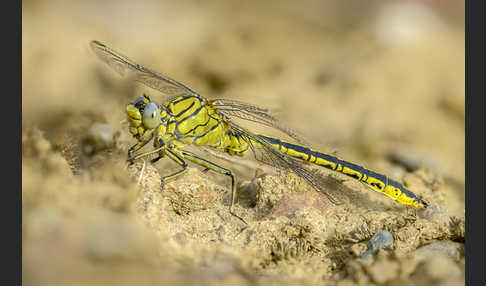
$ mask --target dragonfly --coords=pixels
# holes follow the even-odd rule
[[[99,41],[93,40],[89,43],[96,56],[122,76],[129,75],[133,76],[134,80],[162,93],[165,97],[162,103],[153,102],[145,93],[126,105],[125,111],[129,124],[129,132],[138,142],[128,149],[128,161],[132,163],[136,160],[149,156],[155,156],[150,162],[154,163],[166,156],[178,164],[181,169],[169,175],[162,177],[162,184],[185,173],[188,168],[188,161],[231,178],[231,199],[229,210],[231,214],[246,223],[234,210],[237,196],[236,179],[234,172],[183,148],[190,145],[222,151],[232,156],[243,156],[251,151],[256,160],[273,166],[278,169],[291,171],[306,181],[317,191],[327,196],[331,202],[338,205],[343,203],[338,188],[325,177],[308,167],[311,163],[345,175],[362,182],[373,190],[381,193],[401,204],[426,208],[429,204],[397,181],[391,179],[387,176],[329,154],[324,153],[302,144],[303,140],[292,130],[281,123],[267,109],[252,104],[230,99],[208,99],[180,82],[137,63]],[[262,134],[258,134],[236,123],[234,119],[241,119],[276,129],[294,139],[295,143]],[[134,155],[141,148],[153,140],[153,150]]]

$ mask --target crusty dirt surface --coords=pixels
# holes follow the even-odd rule
[[[22,54],[22,224],[23,283],[27,285],[464,285],[465,270],[465,157],[464,4],[453,1],[415,1],[375,2],[364,4],[360,1],[280,1],[125,1],[30,1],[23,1]],[[136,142],[126,128],[124,105],[144,92],[156,100],[163,100],[163,96],[117,75],[93,55],[89,48],[90,40],[99,40],[146,66],[177,79],[208,98],[231,98],[270,108],[286,126],[298,131],[311,147],[365,166],[401,182],[432,204],[425,210],[400,205],[356,181],[317,167],[324,181],[332,179],[345,198],[343,205],[335,205],[294,174],[257,163],[250,158],[222,158],[221,154],[190,149],[234,171],[238,178],[238,201],[235,210],[248,224],[229,214],[230,178],[191,165],[187,173],[161,187],[160,178],[180,168],[166,158],[153,165],[143,160],[127,165],[127,149]],[[369,239],[385,230],[393,235],[393,244],[366,257]],[[253,130],[285,138],[281,133],[249,123],[237,122]]]

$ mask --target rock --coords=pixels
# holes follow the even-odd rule
[[[423,211],[423,217],[428,220],[437,222],[443,226],[447,227],[449,225],[450,219],[450,212],[444,207],[433,204],[431,204],[424,210]]]
[[[104,150],[111,148],[114,144],[115,140],[115,134],[112,128],[109,124],[98,123],[94,123],[91,127],[88,132],[85,136],[82,141],[82,149],[84,153],[88,155],[92,155]]]
[[[437,255],[429,257],[424,261],[418,265],[417,270],[413,274],[411,278],[418,284],[425,285],[464,285],[464,278],[461,270],[458,265],[453,262],[450,258],[442,254],[437,254]]]
[[[366,259],[368,259],[373,255],[377,253],[379,249],[383,249],[390,248],[393,244],[394,241],[393,236],[390,232],[386,231],[380,231],[371,238],[368,243],[368,250],[363,253],[361,257],[361,258]]]
[[[438,255],[443,255],[451,258],[455,260],[459,260],[460,258],[464,256],[464,244],[458,242],[446,241],[440,241],[436,242],[420,247],[413,253],[417,256],[422,257],[432,257]]]

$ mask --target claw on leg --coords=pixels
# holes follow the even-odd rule
[[[248,225],[248,223],[242,218],[232,211],[230,211],[231,215],[237,218],[241,221],[246,225]]]

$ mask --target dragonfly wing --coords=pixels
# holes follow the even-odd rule
[[[190,94],[198,96],[198,94],[186,86],[166,76],[156,72],[137,63],[127,57],[98,41],[92,41],[90,45],[95,54],[110,67],[122,76],[129,75],[134,76],[135,80],[166,95],[173,97],[185,94]]]
[[[306,180],[313,188],[327,196],[331,202],[337,205],[341,204],[345,201],[343,191],[345,187],[335,179],[327,176],[323,176],[316,171],[311,170],[298,160],[282,153],[275,149],[271,144],[255,134],[237,125],[233,124],[233,128],[241,138],[245,139],[250,145],[256,160],[271,165],[280,169],[292,171],[300,177]],[[252,142],[259,143],[256,147]]]
[[[216,99],[211,101],[216,108],[220,112],[229,118],[235,117],[241,119],[257,123],[274,128],[286,134],[298,142],[302,144],[307,145],[304,139],[294,131],[288,127],[284,125],[270,113],[268,109],[264,108],[254,105],[234,100],[224,99]]]

